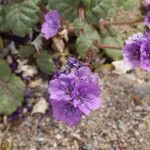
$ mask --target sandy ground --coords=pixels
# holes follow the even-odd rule
[[[114,74],[109,73],[106,75],[100,74],[101,80],[102,93],[103,105],[100,109],[94,112],[89,116],[85,118],[83,118],[80,125],[74,128],[70,128],[61,122],[56,121],[49,115],[36,114],[34,115],[27,114],[16,121],[12,123],[12,124],[8,132],[5,133],[3,137],[4,138],[0,137],[2,141],[3,146],[10,143],[12,150],[150,150],[150,74],[147,73],[138,69],[137,70],[127,74],[119,76]],[[1,130],[3,127],[1,124]]]

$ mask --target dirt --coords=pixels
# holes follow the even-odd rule
[[[141,69],[136,70],[124,75],[118,75],[110,73],[106,74],[100,74],[101,80],[101,87],[102,89],[101,96],[103,100],[103,106],[98,110],[94,112],[87,117],[83,118],[79,126],[72,128],[68,127],[61,122],[56,121],[52,118],[50,114],[45,115],[41,114],[37,114],[31,115],[30,113],[26,113],[23,117],[21,117],[12,123],[10,129],[6,133],[2,133],[2,129],[1,132],[1,138],[3,147],[12,148],[12,150],[149,150],[150,148],[150,81],[150,74],[140,70]],[[1,125],[1,129],[3,128],[3,125]]]

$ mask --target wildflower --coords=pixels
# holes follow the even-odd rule
[[[150,72],[150,40],[148,39],[142,43],[141,48],[141,65],[142,69],[143,69]]]
[[[77,108],[76,108],[70,103],[66,101],[61,100],[63,101],[61,101],[51,100],[53,115],[53,116],[56,120],[60,120],[64,122],[71,127],[79,124],[82,116],[84,114]]]
[[[150,10],[145,17],[144,22],[146,26],[150,29]]]
[[[60,13],[59,15],[58,11],[55,10],[53,11],[48,12],[45,16],[45,21],[42,25],[41,31],[44,35],[44,36],[47,40],[52,37],[56,35],[58,32],[61,26]]]
[[[67,124],[71,126],[79,124],[80,120],[83,115],[87,115],[91,113],[91,111],[98,109],[101,105],[102,102],[100,98],[100,93],[99,78],[97,74],[96,73],[92,73],[90,69],[88,67],[78,65],[80,66],[71,68],[69,72],[68,71],[64,71],[64,73],[62,73],[56,78],[50,81],[49,86],[50,102],[52,106],[53,114],[54,117],[58,120],[64,121]]]
[[[129,37],[129,38],[126,42],[124,47],[122,51],[123,51],[124,61],[124,62],[132,68],[136,68],[135,67],[140,65],[141,51],[140,52],[141,44],[144,40],[145,39],[143,34],[139,33],[137,34],[132,35],[134,36]]]

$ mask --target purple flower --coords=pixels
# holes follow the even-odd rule
[[[61,26],[60,13],[59,15],[58,11],[55,10],[53,11],[48,12],[45,16],[45,21],[42,25],[41,31],[44,35],[44,36],[47,40],[52,37],[56,35],[58,32]]]
[[[76,108],[70,103],[66,101],[63,101],[51,100],[53,115],[54,118],[56,119],[64,122],[71,127],[79,124],[80,122],[80,120],[83,114],[78,108]]]
[[[150,72],[150,40],[148,39],[142,43],[141,48],[141,65],[142,69],[143,69]]]
[[[99,78],[97,74],[96,73],[92,73],[90,69],[86,66],[82,66],[78,68],[75,67],[70,69],[70,72],[61,73],[58,77],[50,81],[49,88],[48,90],[50,95],[50,102],[52,106],[53,114],[54,117],[58,120],[64,121],[67,125],[73,126],[79,124],[80,120],[83,115],[87,115],[91,113],[91,111],[98,109],[101,105],[102,102],[100,98],[100,93]]]
[[[145,39],[144,35],[140,33],[136,34],[135,34],[130,37],[129,38],[126,42],[124,47],[122,51],[123,51],[124,61],[124,62],[132,68],[134,68],[140,65],[141,51],[140,52],[141,44]]]
[[[150,10],[145,17],[144,22],[146,26],[150,29]]]

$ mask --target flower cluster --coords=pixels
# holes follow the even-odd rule
[[[50,81],[48,91],[50,95],[50,99],[49,99],[51,106],[52,104],[53,117],[58,120],[64,121],[67,125],[72,126],[78,125],[83,115],[87,115],[91,113],[92,110],[96,110],[100,107],[102,102],[100,98],[100,94],[99,77],[96,73],[92,73],[90,69],[87,67],[78,62],[74,59],[70,59],[67,64],[67,66],[70,65],[70,68],[60,73],[54,79]]]
[[[129,39],[127,40],[123,49],[123,54],[125,63],[129,65],[132,68],[134,68],[138,66],[142,66],[140,67],[145,70],[150,72],[150,43],[149,45],[150,41],[150,33],[146,31],[144,35],[140,33],[138,34],[132,35],[134,36],[129,37]]]
[[[47,40],[52,37],[56,35],[58,32],[61,26],[61,22],[60,15],[58,12],[59,11],[54,10],[49,12],[45,15],[45,21],[42,25],[41,31],[44,35],[44,36]]]

